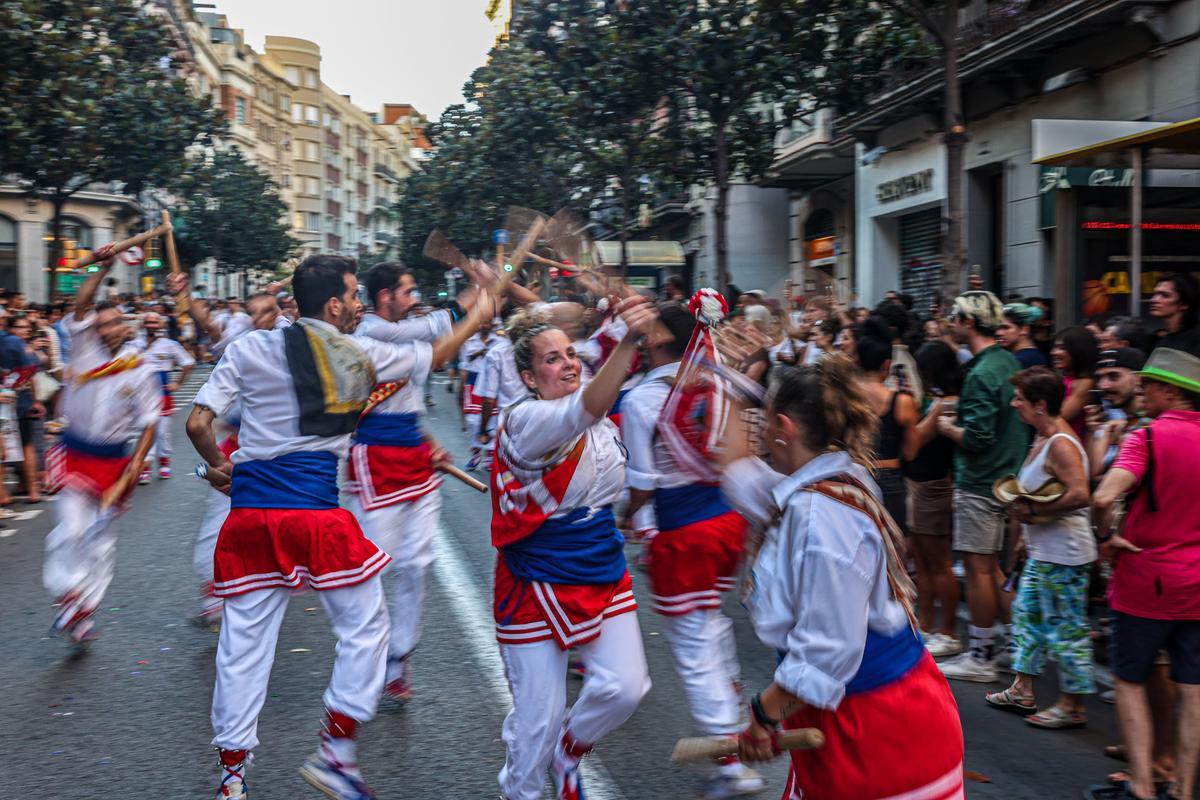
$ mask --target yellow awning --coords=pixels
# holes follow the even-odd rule
[[[1034,164],[1061,166],[1072,164],[1083,164],[1103,154],[1120,152],[1139,147],[1152,148],[1187,154],[1200,154],[1200,117],[1163,126],[1082,146],[1034,159]]]

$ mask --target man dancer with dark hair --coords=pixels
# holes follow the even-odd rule
[[[319,748],[300,770],[305,780],[335,800],[361,800],[374,797],[358,770],[354,737],[358,724],[373,719],[383,684],[387,649],[388,617],[379,575],[390,558],[363,535],[352,514],[338,507],[337,465],[376,385],[409,380],[448,360],[492,309],[476,306],[462,323],[437,341],[396,344],[346,336],[360,308],[354,260],[321,254],[307,259],[295,270],[294,287],[301,317],[291,328],[253,332],[232,342],[197,398],[187,426],[188,435],[207,464],[209,483],[230,493],[232,508],[218,539],[214,561],[214,586],[226,603],[217,654],[212,719],[222,769],[218,798],[246,798],[245,772],[256,738],[257,718],[264,702],[279,629],[292,591],[305,584],[317,591],[338,639],[332,676],[324,700],[328,713]],[[217,445],[212,423],[239,401],[242,409],[238,448],[229,459]]]

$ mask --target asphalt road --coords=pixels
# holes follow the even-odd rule
[[[102,637],[84,658],[72,659],[64,642],[46,635],[53,611],[40,583],[43,539],[53,522],[53,502],[44,504],[0,534],[0,687],[5,701],[0,728],[0,799],[33,798],[40,800],[211,798],[217,773],[208,719],[216,636],[189,624],[199,588],[191,568],[192,542],[203,511],[206,485],[188,474],[195,460],[176,418],[177,477],[138,489],[131,510],[119,521],[120,539],[116,576],[98,619]],[[495,777],[505,757],[499,733],[508,698],[492,629],[490,594],[493,553],[489,545],[487,498],[448,479],[421,645],[413,660],[415,698],[404,708],[384,702],[377,719],[361,731],[360,761],[367,779],[384,800],[496,797]],[[1003,686],[955,685],[967,741],[966,769],[991,782],[968,781],[970,798],[1074,798],[1118,764],[1101,757],[1101,746],[1117,739],[1112,707],[1089,701],[1090,727],[1080,731],[1052,732],[1031,729],[1016,717],[991,710],[982,701],[983,693]],[[312,593],[295,595],[280,637],[268,701],[259,722],[260,745],[248,778],[254,800],[297,800],[316,796],[295,771],[314,746],[322,715],[321,695],[331,669],[333,637]],[[661,628],[646,599],[646,583],[634,578],[654,687],[637,713],[586,762],[585,785],[589,800],[682,800],[696,797],[702,773],[667,764],[674,740],[693,731]],[[741,609],[732,600],[726,605],[736,624],[745,685],[749,690],[767,685],[774,657],[757,643]],[[437,383],[429,426],[465,462],[465,438],[443,382]],[[765,770],[771,786],[760,797],[776,798],[782,791],[786,765],[778,760]],[[1052,703],[1056,687],[1043,679],[1038,700]],[[920,718],[913,720],[913,736],[920,739]]]

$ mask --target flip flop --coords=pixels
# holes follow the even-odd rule
[[[1025,718],[1026,723],[1032,726],[1045,729],[1061,730],[1082,728],[1086,725],[1087,719],[1086,714],[1081,712],[1067,712],[1057,706],[1053,706]]]

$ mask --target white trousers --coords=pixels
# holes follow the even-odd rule
[[[112,525],[118,515],[115,507],[100,513],[98,501],[86,493],[64,487],[57,503],[58,525],[46,536],[43,575],[44,586],[55,600],[69,593],[76,594],[75,607],[84,610],[93,610],[99,605],[113,577],[115,564],[116,534]]]
[[[390,575],[392,601],[391,614],[391,629],[388,653],[392,659],[405,659],[417,646],[420,636],[420,621],[426,590],[427,572],[434,559],[433,540],[441,509],[441,493],[435,490],[411,502],[404,502],[368,511],[363,509],[357,495],[350,495],[345,505],[357,518],[366,536],[393,559],[384,574]]]
[[[479,432],[480,414],[465,414],[464,419],[467,429],[469,443],[471,452],[478,450],[482,450],[490,453],[494,448],[494,439],[499,417],[495,415],[492,416],[488,426],[488,432],[493,436],[487,445],[481,445],[477,439]]]
[[[210,487],[207,491],[207,502],[205,514],[200,524],[194,549],[193,558],[194,569],[198,577],[207,585],[213,582],[215,550],[220,531],[229,513],[231,506],[230,497]]]
[[[664,630],[679,674],[683,683],[688,706],[701,732],[706,735],[725,735],[739,733],[744,726],[741,722],[741,700],[735,685],[740,677],[732,622],[718,609],[699,609],[679,616],[663,616]]]
[[[171,423],[174,416],[160,416],[157,421],[154,447],[153,452],[158,459],[160,464],[164,461],[168,461],[172,457],[173,451],[171,437]]]
[[[224,749],[252,749],[258,744],[257,721],[266,697],[280,627],[292,590],[271,587],[226,599],[216,658],[216,679],[211,716],[214,733],[212,745]],[[388,615],[378,574],[358,585],[316,592],[337,638],[332,676],[323,698],[326,707],[364,723],[374,717],[383,688],[388,628]]]
[[[498,776],[503,795],[510,800],[536,800],[540,797],[555,746],[565,728],[576,742],[593,745],[628,719],[651,687],[636,613],[627,613],[603,620],[600,637],[573,650],[583,660],[586,670],[581,692],[564,723],[568,652],[561,650],[553,640],[517,645],[499,645],[514,706],[503,723],[502,736],[507,749],[506,763]]]

